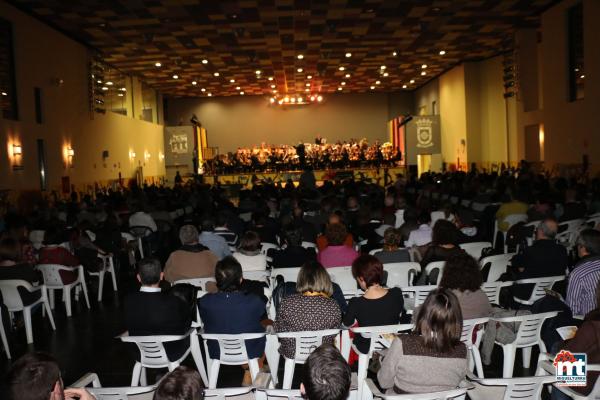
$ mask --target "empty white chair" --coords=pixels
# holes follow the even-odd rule
[[[11,359],[10,349],[8,343],[6,335],[6,332],[3,324],[2,313],[2,308],[0,308],[0,338],[2,342],[4,350],[6,354],[8,359]]]
[[[102,268],[97,272],[89,272],[89,275],[94,276],[98,276],[99,281],[98,292],[98,302],[101,302],[102,300],[104,281],[104,277],[107,272],[111,274],[113,290],[116,292],[117,290],[116,274],[115,272],[113,258],[112,254],[98,254],[98,258],[102,261]]]
[[[31,311],[33,307],[39,304],[43,304],[43,310],[47,313],[52,329],[56,330],[55,324],[48,299],[47,289],[45,285],[41,285],[37,287],[33,287],[30,283],[24,280],[0,280],[0,291],[2,295],[4,303],[10,313],[22,311],[24,319],[26,332],[27,344],[33,343],[33,336],[31,315]],[[28,305],[24,305],[18,291],[17,287],[22,287],[30,292],[40,291],[40,298],[36,301]]]
[[[551,289],[555,282],[561,281],[565,279],[564,275],[558,276],[526,279],[518,280],[513,283],[518,284],[535,284],[529,299],[525,300],[515,297],[514,296],[514,300],[519,303],[525,305],[532,305],[536,301],[546,295],[546,289]]]
[[[49,298],[51,307],[54,308],[55,303],[54,298],[54,290],[63,290],[63,300],[65,304],[67,316],[71,318],[72,314],[71,289],[75,288],[77,297],[77,290],[81,289],[83,292],[85,301],[88,308],[90,308],[84,271],[81,265],[75,268],[75,269],[61,265],[55,264],[40,264],[36,267],[43,273],[44,282],[49,292]],[[69,271],[77,273],[77,279],[69,284],[64,284],[59,272],[62,270]]]
[[[380,398],[384,400],[460,400],[464,400],[467,392],[468,388],[459,388],[447,391],[415,394],[389,394],[381,393],[374,383],[371,379],[367,379],[366,381],[370,394],[374,397]]]
[[[136,344],[140,352],[140,360],[135,363],[132,374],[131,386],[147,385],[146,374],[146,368],[167,368],[171,371],[178,367],[191,351],[199,372],[205,384],[207,384],[207,379],[206,372],[200,351],[198,340],[195,329],[191,329],[183,335],[166,335],[130,336],[128,332],[116,337],[124,342]],[[184,353],[176,360],[169,360],[164,347],[164,343],[187,339],[190,341],[190,345]]]
[[[131,398],[139,398],[140,395],[147,395],[149,400],[152,398],[157,385],[147,386],[123,387],[102,387],[96,373],[88,373],[68,387],[75,388],[84,388],[98,400],[128,400]],[[93,385],[90,388],[89,385]]]
[[[216,281],[214,277],[207,277],[205,278],[199,278],[181,279],[174,282],[175,286],[177,284],[186,284],[184,283],[190,284],[202,290],[203,291],[207,291],[207,284],[211,282],[215,284]]]
[[[359,351],[353,343],[352,348],[358,356],[358,372],[357,376],[358,392],[358,399],[363,399],[363,394],[365,389],[368,366],[374,352],[389,348],[391,345],[391,340],[389,339],[389,335],[393,335],[400,332],[412,330],[414,328],[413,324],[399,324],[395,325],[364,327],[351,328],[352,332],[356,335],[358,334],[365,338],[371,339],[369,349],[366,354]]]
[[[469,398],[473,400],[536,400],[541,399],[541,393],[544,384],[548,384],[556,381],[555,376],[537,376],[517,378],[489,379],[480,379],[469,374],[470,382],[474,385],[473,389],[469,391]]]
[[[506,254],[494,255],[483,258],[480,262],[481,267],[483,268],[489,263],[491,264],[489,270],[486,281],[489,282],[493,282],[498,280],[502,274],[506,272],[507,267],[510,263],[510,261],[515,254],[516,253],[508,253]]]
[[[500,301],[499,298],[501,289],[504,287],[512,286],[514,282],[510,281],[503,282],[499,281],[493,282],[483,282],[481,288],[481,289],[487,296],[490,303],[491,304],[499,305]]]
[[[511,378],[513,374],[515,356],[517,348],[521,348],[523,353],[523,368],[530,368],[531,350],[533,346],[538,345],[541,353],[546,353],[546,348],[544,343],[541,339],[541,330],[543,323],[547,318],[551,318],[556,316],[559,312],[549,312],[545,313],[499,318],[492,318],[491,321],[511,324],[515,323],[519,324],[516,334],[516,338],[514,342],[506,344],[495,342],[502,347],[504,356],[503,367],[503,378]]]
[[[259,372],[258,358],[250,359],[247,352],[245,341],[264,337],[267,334],[263,332],[261,333],[225,334],[210,334],[202,333],[201,335],[204,341],[209,374],[208,381],[208,385],[209,389],[215,389],[221,364],[228,365],[239,365],[248,364],[252,380],[254,382]],[[211,359],[208,347],[208,340],[214,340],[218,342],[219,350],[219,359]]]
[[[441,279],[443,272],[445,264],[445,261],[437,261],[433,262],[430,262],[425,268],[425,273],[427,276],[430,283],[433,284],[437,285]],[[434,280],[430,279],[432,272],[437,270],[437,278],[436,276]]]
[[[486,325],[490,318],[476,318],[478,319],[463,320],[461,340],[468,347],[469,371],[472,371],[474,366],[478,377],[483,378],[484,376],[483,368],[479,348],[485,328],[485,323]],[[477,328],[475,340],[473,340],[473,334]]]
[[[383,264],[384,271],[388,272],[386,286],[390,288],[395,287],[399,287],[412,286],[414,278],[421,270],[420,264],[415,262],[403,262],[399,263],[389,263]]]
[[[483,250],[486,248],[492,247],[492,244],[489,242],[474,242],[470,243],[466,243],[460,244],[460,248],[477,260],[479,260],[481,256]]]
[[[294,339],[295,343],[295,355],[294,359],[291,359],[284,357],[285,361],[284,379],[282,387],[284,389],[291,389],[292,381],[296,364],[304,364],[312,351],[321,345],[325,337],[334,336],[339,336],[340,332],[340,329],[330,329],[328,330],[292,332],[279,332],[275,334],[279,339],[283,338]],[[271,366],[271,368],[275,367],[277,371],[277,366]],[[339,337],[337,341],[339,344]]]
[[[358,288],[357,283],[352,274],[351,266],[345,266],[343,267],[335,267],[327,269],[332,281],[338,284],[343,292],[345,297],[349,298],[357,296],[360,292],[360,289]]]
[[[401,289],[404,294],[411,293],[413,297],[405,298],[405,307],[407,312],[411,313],[419,306],[423,303],[431,291],[437,288],[437,285],[427,285],[423,286],[416,286],[402,287]]]

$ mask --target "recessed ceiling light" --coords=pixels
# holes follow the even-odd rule
[[[230,83],[235,83],[235,79],[230,79]]]
[[[338,91],[342,91],[344,89],[342,87],[338,87],[337,89]]]
[[[197,81],[192,81],[192,85],[197,85]]]
[[[303,69],[302,68],[298,68],[297,71],[299,73],[303,72]]]
[[[238,90],[241,90],[241,88],[242,87],[238,86],[237,85],[236,90],[240,91]]]
[[[305,92],[310,92],[310,90],[311,89],[307,88],[306,87]]]
[[[380,68],[381,70],[385,70],[386,68],[386,66],[385,65],[381,65]]]
[[[343,81],[342,83],[341,81],[341,85],[344,86],[346,85],[346,82]]]
[[[344,71],[345,69],[345,67],[344,66],[340,66],[338,69],[341,71]]]
[[[201,91],[204,92],[207,90],[205,88],[201,88]]]
[[[113,85],[113,82],[112,81],[108,81],[107,80],[106,85],[111,86]]]
[[[212,93],[209,92],[207,95],[208,97],[212,97]]]
[[[275,103],[275,98],[270,98],[270,102],[271,104]]]
[[[352,53],[348,52],[345,54],[346,59],[347,58],[348,58],[352,57]]]
[[[348,73],[346,74],[345,75],[346,78],[350,78],[351,76],[352,75]]]
[[[393,53],[392,51],[392,56],[395,56],[393,57],[397,56],[397,52],[395,50]]]
[[[408,88],[407,87],[407,85],[405,84],[401,87],[404,89]]]
[[[240,95],[244,95],[246,93],[242,91],[241,90]]]
[[[298,53],[297,58],[301,60],[302,58],[303,60],[304,56],[303,54],[299,54]]]
[[[370,86],[370,89],[373,90],[375,89],[375,86]]]
[[[271,92],[275,94],[279,92],[277,90],[273,90],[273,91]]]
[[[122,93],[118,93],[119,98],[120,97],[124,97],[124,94]]]
[[[127,90],[125,89],[127,88],[123,87],[118,90],[125,92]]]
[[[423,76],[427,75],[426,74],[426,71],[422,71],[421,74]]]
[[[375,83],[377,85],[379,85],[381,83],[378,79]]]
[[[310,83],[306,83],[305,86],[309,87],[310,85]]]
[[[201,62],[203,63],[201,64],[207,64],[208,62],[208,60],[207,59],[203,59]]]
[[[413,80],[412,78],[410,81],[410,84],[414,84],[415,82],[414,78]]]
[[[163,65],[159,62],[156,62],[155,65],[156,67],[160,67]]]
[[[2,96],[7,96],[8,95],[7,92],[1,92]]]
[[[175,75],[172,76],[173,79],[178,79],[179,77],[179,76],[175,74]]]
[[[581,77],[579,78],[584,79],[585,77],[585,75],[583,74],[579,76]]]
[[[273,80],[273,77],[268,77],[268,80],[271,81]]]
[[[296,102],[296,98],[293,97],[289,100],[293,103],[295,103]]]
[[[262,72],[259,70],[257,70],[255,71],[256,75],[260,75]]]
[[[390,75],[386,72],[384,73],[383,74],[384,77],[388,77]]]
[[[214,72],[214,74],[212,74],[216,77],[219,77],[220,75],[220,73],[218,72]]]
[[[302,103],[303,102],[303,98],[301,97],[299,97],[298,100],[299,103]]]
[[[445,55],[446,53],[446,51],[442,50],[439,52],[439,55]]]
[[[307,78],[308,80],[309,78],[309,80],[313,78],[312,75],[308,75]]]
[[[101,88],[103,91],[107,91],[108,89],[109,88],[105,86]]]
[[[97,83],[100,84],[103,82],[101,80],[97,80]]]
[[[429,66],[426,64],[422,64],[421,67],[423,69],[425,69]]]
[[[272,90],[273,89],[277,86],[273,84],[271,86]]]
[[[322,96],[318,96],[317,99],[318,102],[321,102],[323,100]]]

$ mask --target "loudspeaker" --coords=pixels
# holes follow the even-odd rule
[[[102,153],[102,158],[105,159],[109,157],[109,152],[108,150],[104,150]]]

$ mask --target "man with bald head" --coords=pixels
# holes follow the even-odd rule
[[[513,257],[511,261],[512,265],[516,272],[516,279],[524,279],[564,275],[568,264],[568,256],[565,247],[557,243],[555,239],[558,232],[558,225],[556,220],[548,218],[540,222],[535,231],[535,240],[532,246],[526,248],[524,252]],[[527,299],[531,292],[532,285],[521,285],[515,292],[516,297]]]
[[[164,274],[165,280],[171,283],[181,279],[203,278],[214,277],[215,266],[218,260],[217,256],[198,241],[199,234],[197,229],[192,225],[185,225],[180,228],[179,237],[182,247],[171,253],[165,265]]]

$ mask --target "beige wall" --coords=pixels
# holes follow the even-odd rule
[[[207,130],[209,146],[217,146],[221,153],[234,150],[238,147],[251,146],[263,142],[275,144],[295,144],[301,141],[312,142],[318,133],[330,142],[352,138],[366,138],[371,142],[378,140],[382,142],[388,140],[387,124],[390,113],[407,114],[412,110],[412,96],[402,95],[396,96],[378,93],[356,94],[326,95],[323,103],[306,106],[290,106],[285,108],[270,105],[266,97],[230,97],[207,99],[170,99],[168,107],[168,125],[186,124],[194,113]]]
[[[459,65],[439,77],[439,101],[441,125],[442,145],[442,155],[443,161],[449,164],[456,164],[459,158],[462,165],[467,162],[467,153],[465,148],[461,144],[461,140],[467,141],[467,128],[465,82],[465,70],[464,65]]]
[[[164,176],[164,163],[159,160],[159,153],[163,153],[163,130],[162,126],[108,112],[104,115],[91,115],[88,108],[87,51],[85,47],[4,3],[0,3],[0,16],[12,22],[13,26],[19,121],[11,121],[0,118],[0,142],[2,146],[0,153],[0,189],[26,190],[40,188],[36,140],[44,139],[47,164],[48,189],[60,188],[61,176],[70,176],[70,181],[80,187],[95,182],[117,179],[120,171],[123,178],[133,177],[137,166],[144,165],[144,176]],[[34,98],[34,86],[42,89],[43,124],[35,123]],[[13,171],[12,143],[21,143],[23,151],[22,159],[16,160],[24,166],[23,170]],[[66,168],[64,150],[69,146],[74,149],[73,168]],[[101,156],[102,150],[108,150],[110,155],[104,164]],[[129,161],[129,150],[135,151],[137,160]],[[144,161],[144,151],[151,155]],[[63,84],[57,83],[62,78]]]

